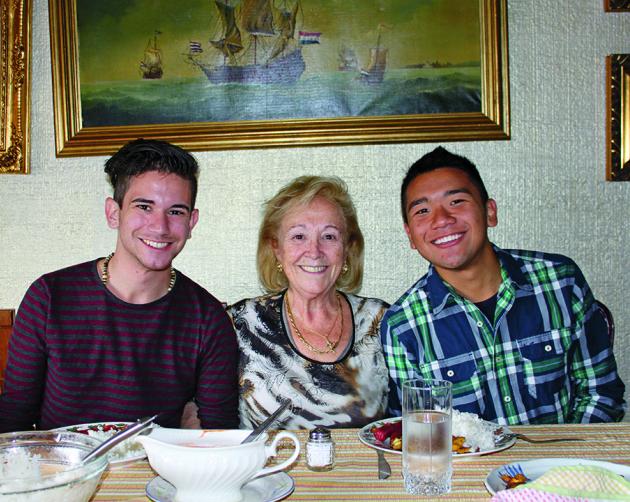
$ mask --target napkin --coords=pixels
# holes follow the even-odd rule
[[[573,502],[594,501],[598,502],[609,501],[630,501],[630,483],[621,476],[607,469],[592,465],[574,465],[556,467],[551,469],[537,479],[510,490],[504,490],[496,493],[491,502]]]

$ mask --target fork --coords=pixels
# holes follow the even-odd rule
[[[378,462],[378,478],[382,480],[388,478],[391,474],[391,469],[390,465],[386,459],[382,450],[377,450]]]
[[[507,489],[513,488],[519,486],[532,480],[526,476],[520,464],[512,464],[504,466],[504,471],[499,471],[498,474],[501,479],[505,484]]]
[[[517,433],[506,433],[498,436],[495,440],[495,446],[499,446],[503,445],[511,440],[515,438],[531,443],[552,443],[556,442],[579,441],[584,441],[584,438],[572,437],[555,438],[547,439],[534,439],[527,436],[523,434]]]
[[[505,472],[499,472],[499,475],[503,475],[507,474],[511,477],[515,477],[519,474],[525,476],[524,472],[521,467],[520,464],[510,464],[512,465],[508,465],[504,466]]]

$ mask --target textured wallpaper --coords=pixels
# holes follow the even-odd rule
[[[605,56],[612,53],[630,53],[630,14],[604,13],[601,0],[509,0],[508,19],[512,138],[508,141],[446,143],[447,147],[475,161],[499,207],[499,225],[491,231],[491,239],[500,246],[542,250],[570,255],[581,266],[597,297],[608,305],[616,318],[617,332],[615,348],[623,379],[630,385],[630,310],[624,289],[630,282],[628,251],[630,247],[630,182],[613,184],[605,181]],[[259,294],[255,268],[255,250],[261,203],[292,178],[304,174],[335,174],[345,179],[356,204],[366,240],[366,266],[362,294],[393,301],[426,270],[426,263],[408,246],[398,209],[399,186],[406,167],[437,144],[420,143],[400,145],[279,149],[195,153],[202,167],[198,205],[202,216],[190,242],[175,264],[226,303]],[[103,171],[104,157],[55,159],[47,1],[34,0],[33,32],[32,163],[30,176],[0,176],[0,307],[17,307],[28,284],[43,272],[108,254],[114,247],[115,234],[106,227],[102,202],[109,193]]]

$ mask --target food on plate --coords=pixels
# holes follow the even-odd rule
[[[392,449],[397,450],[402,450],[402,436],[398,436],[392,439],[391,440],[390,445]]]
[[[516,475],[512,476],[506,473],[500,475],[501,479],[505,482],[507,489],[511,489],[522,484],[524,484],[530,480],[522,473],[517,473]]]
[[[402,424],[401,420],[396,422],[389,422],[378,427],[372,427],[372,434],[374,434],[374,439],[383,443],[388,439],[389,439],[394,432],[402,434]]]
[[[371,431],[376,439],[384,444],[389,439],[391,448],[395,450],[402,450],[402,421],[396,421],[392,422],[388,422],[381,426],[374,426]]]
[[[470,452],[470,446],[466,446],[466,438],[463,436],[452,436],[452,451],[459,454],[468,453]]]
[[[127,427],[129,423],[120,422],[122,423],[104,423],[90,424],[67,427],[66,430],[79,433],[85,434],[101,441],[104,441]],[[141,444],[137,442],[135,436],[125,440],[111,450],[108,454],[110,462],[121,462],[131,458],[139,457],[144,455],[144,450]]]
[[[82,433],[92,435],[99,433],[115,433],[123,430],[130,424],[126,423],[102,423],[100,424],[95,424],[84,426],[78,426],[73,428],[74,432]]]
[[[388,439],[393,435],[400,436],[402,435],[402,421],[397,421],[393,422],[388,422],[381,426],[375,427],[371,430],[376,440],[384,442]]]
[[[493,450],[495,446],[495,436],[502,432],[502,428],[494,423],[484,421],[474,413],[462,412],[454,409],[452,413],[452,451],[457,454],[473,453]],[[371,431],[375,439],[386,446],[388,441],[390,449],[402,450],[402,420],[396,420],[372,427]]]
[[[477,414],[452,409],[452,435],[466,438],[463,446],[469,448],[467,452],[459,451],[457,453],[463,453],[485,451],[489,451],[495,449],[495,436],[504,430],[495,423],[482,420]]]

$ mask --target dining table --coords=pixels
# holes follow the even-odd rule
[[[391,476],[381,481],[377,474],[377,454],[375,450],[360,441],[358,435],[359,429],[332,429],[332,438],[335,444],[335,463],[333,469],[325,472],[315,472],[308,469],[303,450],[309,431],[292,431],[299,437],[302,450],[294,465],[286,471],[294,481],[296,489],[285,499],[292,501],[381,501],[430,500],[489,501],[491,496],[483,482],[492,470],[511,463],[529,460],[555,458],[559,459],[574,458],[606,461],[630,466],[630,422],[594,424],[569,424],[510,426],[510,430],[535,439],[546,439],[566,437],[579,437],[584,441],[548,443],[529,443],[519,439],[510,448],[490,454],[455,458],[453,464],[452,488],[450,493],[436,497],[425,497],[406,494],[402,474],[402,454],[385,453],[391,467]],[[146,459],[115,468],[107,469],[92,501],[147,501],[145,486],[156,476]]]

